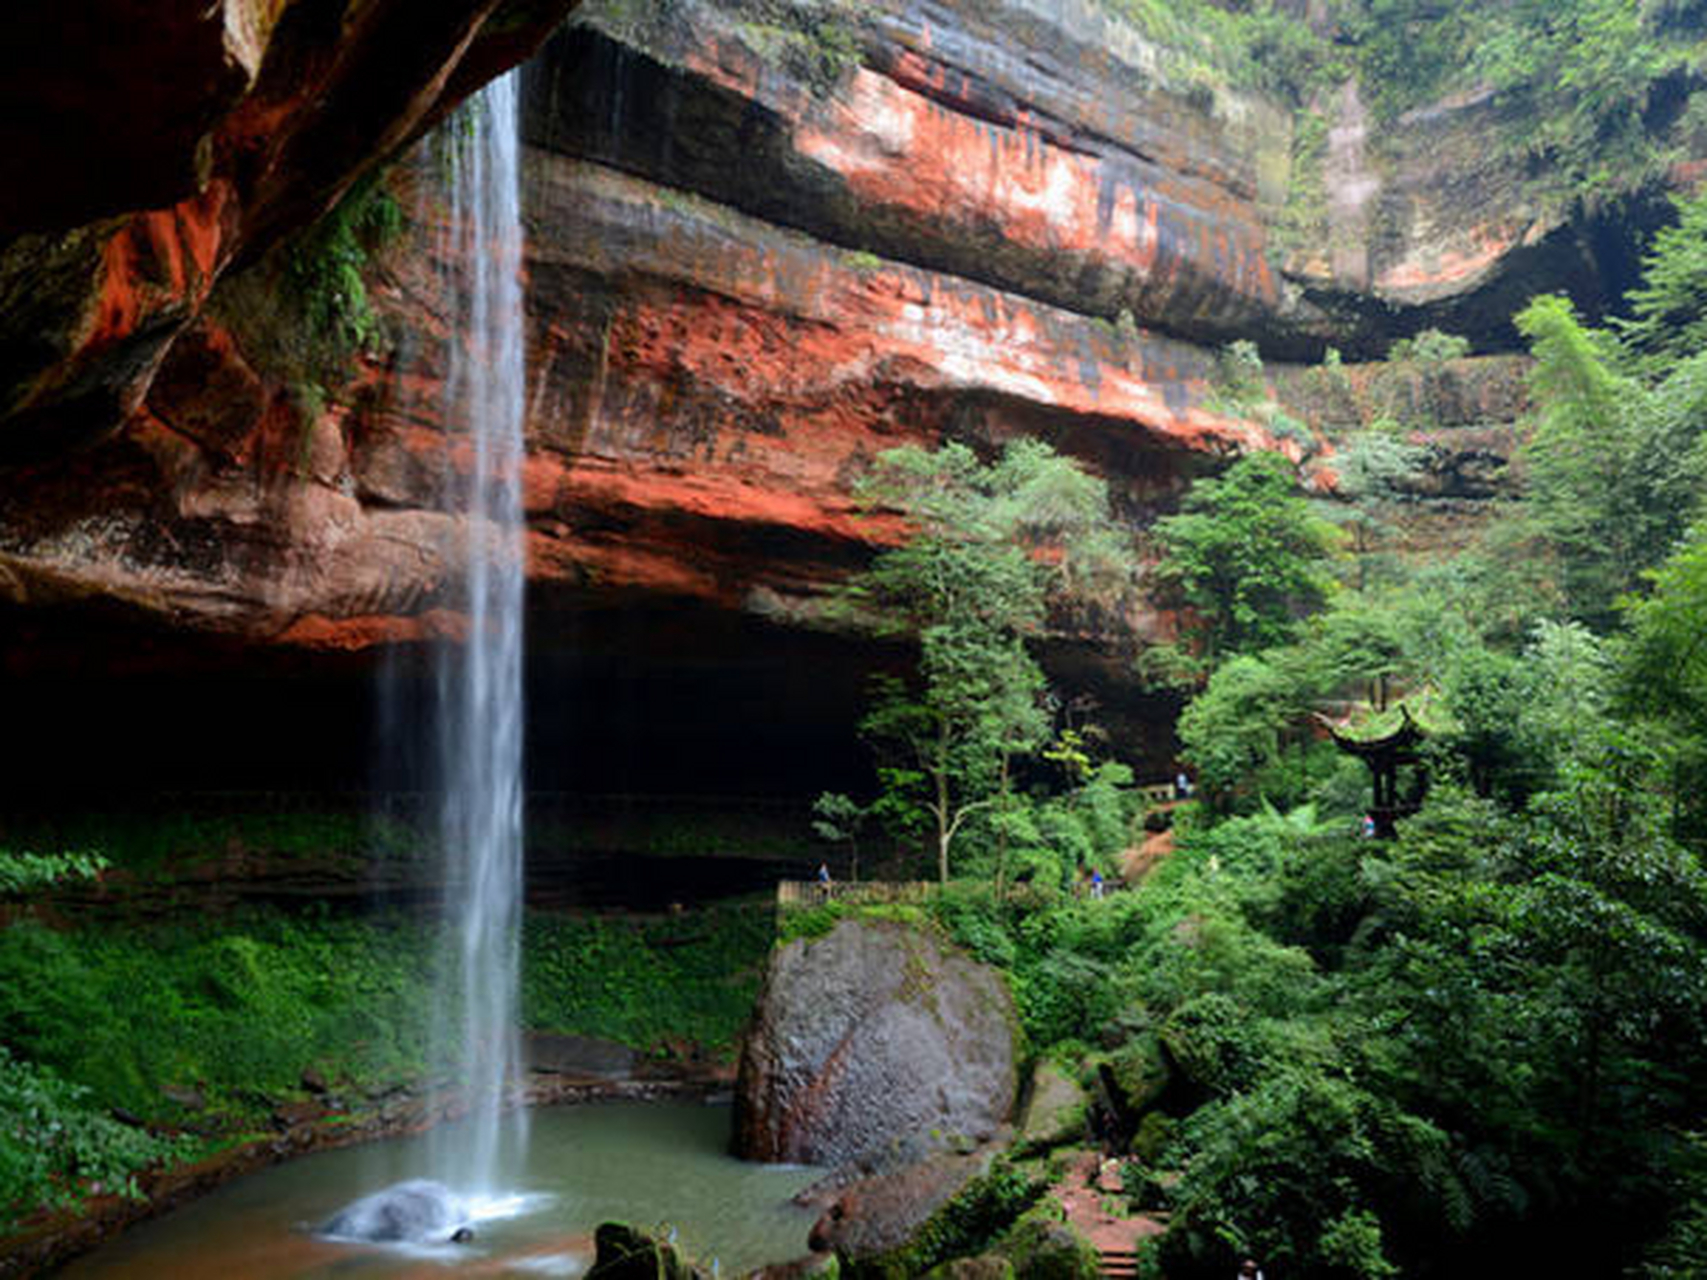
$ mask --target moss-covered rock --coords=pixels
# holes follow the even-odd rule
[[[1051,1061],[1043,1061],[1036,1066],[1029,1098],[1021,1125],[1018,1146],[1023,1153],[1041,1152],[1082,1139],[1086,1132],[1089,1104],[1088,1095],[1062,1065]]]
[[[671,1245],[661,1242],[626,1224],[607,1221],[595,1230],[595,1263],[587,1273],[587,1280],[705,1280],[701,1273],[681,1259]]]
[[[940,1264],[927,1273],[925,1280],[1014,1280],[1015,1274],[1013,1266],[1009,1260],[999,1254],[986,1254],[973,1257],[956,1259]]]
[[[1094,1246],[1065,1219],[1057,1203],[1047,1201],[1021,1217],[1000,1243],[999,1250],[1012,1264],[1014,1274],[1029,1280],[1098,1280],[1101,1274],[1100,1258]]]
[[[1154,1034],[1143,1034],[1133,1039],[1107,1059],[1102,1070],[1102,1077],[1111,1094],[1110,1100],[1123,1117],[1134,1120],[1157,1103],[1172,1081],[1172,1071],[1160,1041]]]
[[[1129,1143],[1129,1151],[1146,1165],[1153,1166],[1159,1162],[1163,1154],[1176,1135],[1179,1124],[1174,1118],[1153,1110],[1142,1117]]]
[[[844,1197],[849,1207],[842,1220],[843,1229],[833,1243],[842,1259],[844,1273],[859,1280],[913,1280],[948,1262],[980,1255],[1034,1203],[1044,1186],[1024,1170],[1000,1160],[959,1186],[957,1192],[937,1200],[931,1212],[898,1240],[891,1232],[886,1241],[865,1229],[860,1220],[861,1204]],[[979,1157],[940,1156],[913,1168],[917,1170],[959,1161],[964,1169]],[[905,1196],[910,1191],[908,1185],[893,1178],[872,1180],[865,1186],[882,1183]],[[814,1228],[815,1247],[821,1233]]]

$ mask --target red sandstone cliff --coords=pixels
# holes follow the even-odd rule
[[[533,50],[575,0],[173,0],[144,6],[105,0],[74,0],[51,6],[17,6],[0,23],[0,144],[8,169],[0,200],[0,466],[56,456],[120,430],[136,411],[173,343],[200,311],[221,275],[325,211],[359,174],[406,144],[464,96]]]
[[[1596,285],[1573,225],[1479,162],[1479,102],[1444,105],[1391,139],[1373,135],[1352,92],[1335,105],[1338,139],[1326,157],[1294,156],[1291,115],[1261,97],[1179,81],[1162,51],[1090,0],[868,4],[828,51],[744,0],[680,0],[663,11],[610,3],[554,36],[526,81],[531,446],[526,485],[535,609],[546,614],[674,600],[785,623],[809,620],[822,587],[895,531],[853,511],[848,479],[873,453],[902,442],[1040,433],[1110,476],[1124,519],[1140,528],[1218,455],[1277,442],[1206,407],[1208,352],[1232,336],[1255,336],[1271,356],[1374,347],[1427,321],[1491,332],[1519,276],[1527,286]],[[460,456],[436,378],[444,265],[432,261],[432,205],[419,170],[391,179],[421,224],[382,254],[371,283],[391,341],[318,403],[293,388],[277,325],[255,319],[284,273],[265,248],[538,35],[551,5],[359,5],[332,23],[330,5],[299,3],[186,13],[154,128],[129,124],[136,71],[69,110],[127,161],[90,167],[44,153],[42,191],[1,204],[0,292],[20,304],[0,314],[0,456],[13,461],[0,514],[0,597],[28,616],[86,610],[272,645],[340,649],[456,629],[443,607],[456,517],[439,504],[441,470]],[[1462,418],[1511,418],[1510,370],[1463,368]],[[1276,235],[1304,164],[1322,164],[1329,200],[1318,227]],[[1153,625],[1136,598],[1100,628],[1125,636]],[[15,91],[63,94],[64,77],[45,67]],[[410,32],[408,57],[390,62],[400,23]],[[1489,435],[1468,453],[1496,458],[1502,441]],[[79,52],[71,27],[52,49]]]

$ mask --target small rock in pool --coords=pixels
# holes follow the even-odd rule
[[[340,1210],[318,1228],[318,1234],[335,1239],[376,1243],[416,1243],[460,1238],[467,1229],[456,1197],[446,1186],[429,1180],[411,1180],[362,1198]]]

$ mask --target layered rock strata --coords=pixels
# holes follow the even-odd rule
[[[1432,450],[1425,499],[1457,522],[1493,489],[1521,401],[1519,372],[1499,361],[1381,374],[1348,364],[1345,390],[1278,358],[1374,350],[1428,322],[1463,328],[1495,346],[1516,291],[1568,285],[1593,302],[1627,270],[1628,247],[1492,161],[1500,104],[1469,97],[1387,126],[1351,90],[1312,108],[1329,126],[1319,150],[1281,103],[1213,80],[1094,0],[896,0],[827,8],[769,0],[678,0],[669,6],[602,3],[554,35],[526,78],[530,378],[527,501],[534,643],[676,665],[686,647],[711,671],[813,651],[848,691],[871,656],[815,635],[824,590],[901,531],[856,509],[851,480],[883,448],[959,438],[990,448],[1019,433],[1044,437],[1110,479],[1120,518],[1138,534],[1190,481],[1245,448],[1285,448],[1330,484],[1327,436],[1384,416],[1375,401],[1399,387],[1401,422]],[[0,223],[0,456],[11,462],[0,507],[0,595],[15,636],[64,636],[129,652],[141,637],[208,636],[234,653],[350,654],[460,633],[448,588],[460,517],[444,508],[445,471],[467,462],[442,396],[443,290],[461,266],[436,260],[436,217],[418,167],[389,179],[417,224],[369,265],[369,288],[389,339],[337,376],[302,371],[286,253],[262,251],[543,32],[552,4],[343,8],[323,0],[247,9],[236,1],[155,15],[159,38],[178,28],[155,127],[101,139],[130,160],[82,167],[44,156],[42,191],[11,193]],[[1136,589],[1090,616],[1056,620],[1055,667],[1121,686],[1135,642],[1167,631]],[[1276,435],[1216,395],[1212,352],[1236,336],[1263,346],[1277,398],[1309,429]],[[69,25],[5,92],[47,95],[68,61],[95,56]],[[65,106],[67,140],[125,114],[93,90]],[[23,640],[10,661],[38,671],[57,646]],[[410,29],[410,56],[388,61],[400,24]],[[124,67],[102,94],[137,90]]]

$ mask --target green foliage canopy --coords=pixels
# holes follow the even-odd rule
[[[1339,539],[1336,529],[1313,512],[1296,487],[1290,464],[1276,453],[1255,453],[1239,459],[1220,477],[1200,480],[1188,491],[1179,513],[1156,522],[1155,535],[1163,556],[1154,570],[1162,601],[1191,611],[1187,629],[1203,659],[1212,662],[1224,655],[1253,652],[1289,640],[1301,616],[1324,602],[1332,589],[1325,562]]]
[[[1707,385],[1687,376],[1655,393],[1618,370],[1616,341],[1608,334],[1584,328],[1567,299],[1551,295],[1536,298],[1516,321],[1531,342],[1536,364],[1530,380],[1538,410],[1532,434],[1522,453],[1527,475],[1524,501],[1529,519],[1555,556],[1561,590],[1574,615],[1603,630],[1612,625],[1617,597],[1639,585],[1642,575],[1678,540],[1693,515],[1701,489],[1699,394]]]
[[[905,543],[881,554],[848,585],[845,600],[884,631],[914,641],[918,652],[916,680],[880,679],[860,729],[887,766],[880,774],[887,794],[877,802],[892,812],[913,806],[933,833],[939,878],[949,879],[951,847],[970,817],[1001,802],[1008,793],[1010,761],[1039,747],[1049,733],[1050,715],[1043,702],[1046,680],[1026,644],[1044,625],[1050,596],[1088,592],[1118,564],[1119,547],[1109,523],[1106,487],[1039,441],[1023,440],[1011,444],[989,464],[957,442],[934,452],[910,446],[884,454],[859,489],[863,501],[901,511],[913,529]]]

